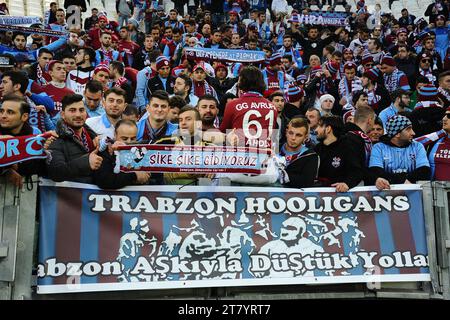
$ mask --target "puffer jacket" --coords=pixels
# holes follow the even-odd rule
[[[50,157],[47,163],[48,177],[53,180],[58,182],[65,181],[71,181],[85,183],[93,183],[92,172],[89,162],[89,156],[90,154],[79,140],[75,138],[73,134],[61,119],[57,124],[56,132],[60,137],[49,146]],[[96,136],[95,132],[89,127],[85,125],[87,132],[93,141]]]

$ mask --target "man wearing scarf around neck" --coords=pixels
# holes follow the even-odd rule
[[[61,118],[58,122],[56,131],[59,137],[51,144],[49,149],[50,155],[47,164],[49,178],[57,182],[66,181],[72,181],[84,183],[93,183],[92,173],[100,168],[103,159],[98,155],[98,146],[96,146],[96,134],[85,124],[87,116],[86,109],[83,100],[83,96],[75,94],[65,96],[62,100],[62,105]]]

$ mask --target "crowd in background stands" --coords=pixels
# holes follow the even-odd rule
[[[184,1],[174,0],[174,8],[165,13],[162,1],[134,0],[116,0],[118,22],[96,9],[79,25],[68,25],[65,9],[52,2],[43,22],[31,27],[67,32],[65,36],[52,37],[18,32],[0,32],[0,61],[1,83],[0,134],[4,137],[53,132],[53,136],[47,140],[48,157],[46,161],[29,161],[4,169],[3,173],[13,184],[22,185],[23,177],[36,173],[60,181],[68,180],[97,184],[103,188],[118,188],[134,184],[190,183],[202,175],[180,174],[114,173],[115,157],[112,151],[117,145],[134,143],[185,144],[225,144],[253,146],[273,147],[281,163],[277,184],[299,188],[314,186],[334,186],[338,192],[344,192],[362,183],[384,189],[395,183],[414,183],[421,180],[450,180],[450,78],[449,17],[450,1],[437,0],[426,8],[423,17],[413,17],[405,8],[397,18],[377,5],[374,12],[369,12],[363,0],[355,8],[343,1],[238,0],[234,1],[190,0],[185,13]],[[198,48],[263,51],[266,61],[241,63],[191,58],[186,55],[186,48]],[[325,12],[333,12],[337,3],[343,5],[349,21],[345,26],[304,25],[300,16],[309,13],[311,4],[319,5]],[[66,1],[64,6],[77,5],[86,12],[85,1]],[[269,133],[263,140],[262,130]]]

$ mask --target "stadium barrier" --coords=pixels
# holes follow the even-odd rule
[[[24,186],[22,191],[0,179],[0,300],[41,299],[87,299],[91,298],[126,299],[166,299],[170,298],[209,299],[320,299],[358,299],[389,298],[412,299],[441,299],[450,300],[450,256],[449,252],[450,244],[450,182],[422,182],[423,202],[430,277],[431,281],[421,282],[406,282],[311,284],[256,286],[246,286],[144,290],[53,294],[36,294],[36,278],[32,271],[37,259],[37,236],[36,209],[38,189],[36,178],[32,188]]]
[[[36,251],[36,234],[35,230],[36,224],[37,184],[33,184],[33,188],[29,188],[25,187],[21,190],[6,182],[4,177],[0,177],[0,300],[23,300],[32,298],[32,287],[33,283],[32,278],[33,255]]]

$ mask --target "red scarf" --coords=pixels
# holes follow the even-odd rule
[[[94,151],[94,144],[89,134],[86,129],[87,128],[82,128],[81,134],[79,134],[74,130],[68,126],[68,130],[72,132],[73,134],[74,139],[78,141],[84,148],[86,152],[90,153],[90,152]]]
[[[124,77],[121,77],[115,82],[114,87],[118,87],[120,88],[123,84],[127,83],[128,80]]]
[[[31,135],[6,138],[0,139],[3,146],[13,145],[18,152],[13,152],[7,149],[7,151],[0,159],[0,167],[4,167],[9,166],[13,164],[23,162],[29,160],[35,159],[46,158],[47,156],[44,149],[44,145],[45,139],[49,137],[48,133],[41,135]]]

